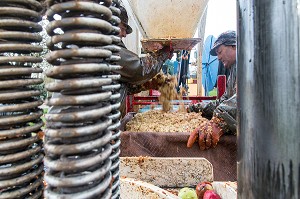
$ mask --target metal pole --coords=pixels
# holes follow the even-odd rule
[[[198,48],[197,65],[198,65],[197,70],[197,94],[198,96],[202,96],[202,60],[202,54],[204,42],[205,38],[204,39],[206,23],[207,13],[207,8],[208,10],[207,6],[206,8],[201,19],[200,23],[198,27],[198,37],[202,39],[198,45],[197,50]]]
[[[247,199],[271,198],[276,199],[300,199],[300,99],[300,25],[300,0],[238,0],[238,48],[237,52],[238,70],[238,145],[239,149],[238,162],[238,198]]]

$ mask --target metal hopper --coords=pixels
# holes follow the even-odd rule
[[[193,38],[199,23],[207,6],[208,0],[137,0],[122,0],[123,3],[128,13],[134,20],[143,37],[142,44],[144,49],[149,51],[153,50],[154,46],[161,46],[156,44],[171,45],[175,50],[180,49],[189,50],[197,43],[201,41],[201,38]]]

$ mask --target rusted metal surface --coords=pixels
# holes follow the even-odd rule
[[[47,122],[45,132],[45,151],[46,155],[44,161],[46,169],[45,178],[47,185],[44,194],[46,198],[119,198],[119,168],[120,122],[119,101],[120,95],[119,91],[120,85],[118,81],[121,75],[117,75],[113,72],[122,68],[114,62],[119,60],[118,52],[120,48],[116,45],[120,42],[118,25],[121,21],[118,17],[120,13],[118,1],[68,1],[52,0],[47,2],[49,7],[45,13],[50,22],[45,29],[50,37],[47,46],[51,51],[46,57],[47,61],[54,66],[46,72],[47,76],[56,80],[46,85],[47,90],[54,92],[53,97],[46,102],[51,108],[49,112],[45,117]]]
[[[38,68],[40,61],[41,63],[43,59],[32,54],[42,52],[42,47],[37,45],[42,39],[38,33],[43,29],[38,23],[42,18],[40,13],[42,6],[39,1],[33,0],[24,1],[20,0],[1,0],[0,5],[0,38],[1,42],[0,47],[0,198],[41,198],[43,191],[43,184],[42,179],[44,166],[43,161],[42,142],[38,135],[43,123],[40,118],[43,113],[38,107],[43,103],[39,98],[40,92],[35,87],[44,81],[40,78],[33,78],[32,74],[42,73],[42,69]]]
[[[175,38],[168,38],[164,39],[144,39],[141,41],[143,49],[146,51],[153,52],[153,50],[160,50],[160,47],[157,46],[169,46],[173,48],[175,50],[173,51],[184,50],[191,51],[194,46],[198,43],[202,41],[202,39],[200,38],[183,38],[179,39]]]
[[[239,123],[238,134],[239,155],[238,160],[238,198],[242,199],[263,198],[281,199],[285,198],[294,199],[300,199],[300,147],[299,143],[300,115],[300,64],[299,60],[300,54],[300,39],[299,35],[300,29],[299,0],[291,1],[281,1],[259,0],[254,1],[238,0],[239,23],[237,52],[238,86],[238,119]]]

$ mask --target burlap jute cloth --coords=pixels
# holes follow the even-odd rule
[[[171,133],[157,132],[132,132],[124,131],[124,127],[128,121],[132,119],[133,114],[129,113],[121,120],[121,130],[123,130],[121,134],[121,157],[145,156],[156,157],[203,157],[212,163],[215,181],[237,181],[237,151],[236,136],[232,135],[226,135],[222,136],[218,144],[215,148],[203,151],[199,149],[198,143],[195,143],[192,148],[187,148],[186,145],[189,136],[188,132]]]

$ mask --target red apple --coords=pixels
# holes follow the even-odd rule
[[[207,190],[204,194],[203,199],[221,199],[221,197],[213,190]]]
[[[204,193],[208,190],[213,190],[212,184],[209,182],[200,182],[196,187],[196,192],[198,199],[203,199],[203,197]]]

